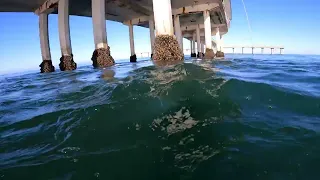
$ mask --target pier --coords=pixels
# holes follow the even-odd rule
[[[134,37],[133,26],[138,26],[149,28],[150,32],[151,50],[151,56],[154,62],[164,64],[174,61],[183,61],[184,57],[183,50],[183,38],[190,40],[191,48],[191,56],[200,58],[211,59],[224,56],[223,47],[223,36],[228,32],[232,18],[231,5],[231,0],[143,0],[136,1],[134,0],[27,0],[2,0],[0,3],[0,12],[33,12],[39,16],[39,31],[42,60],[40,65],[42,73],[55,71],[55,67],[53,67],[51,58],[48,28],[48,16],[51,14],[58,14],[59,36],[61,51],[61,55],[59,67],[61,71],[69,71],[77,68],[76,60],[73,59],[70,34],[69,15],[92,17],[93,31],[95,48],[92,56],[93,66],[97,68],[102,67],[108,67],[114,65],[115,61],[111,55],[112,47],[108,47],[106,20],[121,22],[128,27],[128,32],[130,39],[130,62],[136,62],[137,58],[135,47]],[[215,42],[211,37],[215,36]]]
[[[274,51],[278,49],[279,50],[279,54],[282,55],[284,50],[284,47],[276,46],[227,46],[223,48],[228,49],[232,49],[233,54],[235,54],[235,49],[241,49],[241,54],[244,54],[244,49],[251,49],[251,54],[254,54],[254,50],[256,49],[260,49],[261,50],[261,54],[263,54],[266,52],[263,50],[267,49],[271,50],[269,51],[271,55],[275,54]]]

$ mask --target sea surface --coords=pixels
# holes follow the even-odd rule
[[[187,58],[185,63],[166,67],[154,66],[150,60],[143,60],[134,64],[126,62],[118,63],[114,67],[105,69],[94,69],[90,66],[81,67],[71,72],[56,72],[48,74],[33,73],[14,75],[0,75],[0,179],[49,180],[83,180],[100,179],[113,180],[187,180],[191,179],[206,180],[212,179],[227,180],[237,179],[250,180],[258,179],[287,180],[320,180],[320,56],[284,55],[257,55],[253,56],[229,55],[224,59],[212,61],[205,61]]]

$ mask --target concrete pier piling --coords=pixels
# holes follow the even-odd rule
[[[212,28],[211,23],[210,12],[207,10],[206,9],[203,13],[204,19],[205,36],[205,40],[206,48],[205,57],[203,58],[208,59],[213,59],[215,55],[212,48],[211,31],[212,33],[211,26]]]
[[[205,54],[204,59],[213,59],[215,57],[215,53],[214,53],[213,49],[206,48],[206,50]]]
[[[153,61],[162,61],[161,64],[170,63],[178,61],[183,61],[184,59],[183,53],[175,36],[174,35],[173,30],[172,13],[171,4],[171,0],[153,0],[153,7],[156,33],[156,37],[154,47]]]
[[[69,71],[77,69],[77,65],[74,61],[73,59],[73,55],[72,54],[70,55],[63,55],[60,59],[59,67],[61,71]]]
[[[163,61],[164,63],[160,63],[162,64],[166,64],[165,63],[166,62],[170,62],[168,63],[171,64],[171,62],[183,61],[184,59],[182,51],[179,46],[177,39],[173,36],[169,35],[160,35],[156,37],[155,42],[155,51],[153,56],[153,60],[156,61]]]
[[[216,35],[217,49],[216,56],[217,58],[221,58],[225,57],[224,53],[222,51],[222,45],[221,43],[222,39],[221,41],[220,29],[218,28],[216,28]]]
[[[201,44],[201,56],[199,57],[204,58],[204,44]]]
[[[92,0],[92,13],[93,27],[94,35],[95,49],[92,56],[93,66],[96,68],[106,67],[113,66],[115,63],[113,57],[112,57],[110,52],[110,48],[107,43],[106,21],[106,19],[105,14],[106,16],[105,9],[106,7],[105,0]]]
[[[201,50],[200,34],[200,28],[198,23],[196,27],[196,33],[197,45],[197,49],[198,53],[197,51],[197,57],[200,58],[201,58],[202,55]]]
[[[193,54],[193,42],[194,41],[190,40],[190,55],[192,58]]]
[[[182,34],[181,30],[180,21],[179,15],[175,15],[174,19],[174,23],[175,35],[176,37],[181,50],[183,50],[183,41]]]
[[[55,67],[53,65],[51,60],[43,60],[41,64],[39,65],[40,69],[41,74],[42,73],[46,73],[53,72],[55,71]]]
[[[152,15],[149,19],[149,28],[150,36],[151,52],[151,60],[153,57],[154,48],[155,36],[155,31],[154,22],[154,18]]]
[[[59,36],[61,51],[62,57],[60,58],[60,62],[59,66],[61,71],[67,71],[74,70],[77,68],[77,64],[74,62],[73,57],[71,45],[70,31],[69,20],[69,0],[60,0],[58,6],[58,12],[59,32]]]
[[[195,46],[196,36],[195,32],[194,34],[193,32],[192,38],[191,42],[192,41],[191,56],[192,57],[197,57]]]
[[[110,48],[109,46],[105,48],[101,48],[97,49],[93,52],[92,59],[93,63],[93,67],[98,68],[109,67],[114,65],[115,63],[115,62],[110,53]]]
[[[130,50],[131,54],[130,58],[130,62],[137,62],[137,57],[135,53],[134,38],[133,27],[132,22],[130,22],[129,27],[129,32],[130,46]]]
[[[52,63],[51,56],[50,48],[49,44],[48,23],[48,14],[44,13],[39,15],[39,30],[40,42],[42,58],[42,63],[38,66],[41,68],[40,71],[41,73],[45,73],[54,72],[55,70],[55,68]]]

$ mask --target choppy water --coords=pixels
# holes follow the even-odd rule
[[[255,56],[250,58],[243,56],[231,56],[224,60],[211,62],[187,60],[184,64],[162,68],[153,66],[151,62],[145,61],[136,64],[122,63],[108,70],[96,70],[88,66],[72,72],[57,72],[49,74],[36,73],[16,76],[0,76],[0,179],[126,179],[202,179],[246,179],[320,179],[320,56]]]

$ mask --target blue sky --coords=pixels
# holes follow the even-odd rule
[[[241,0],[232,0],[232,7],[233,19],[228,34],[224,36],[224,41],[225,45],[251,45],[251,36],[253,45],[265,45],[284,46],[286,54],[320,54],[320,25],[319,21],[320,17],[320,0],[245,0],[250,21],[252,28],[252,35],[250,34]],[[4,73],[35,69],[39,69],[38,66],[41,62],[41,57],[38,30],[38,17],[32,13],[0,13],[0,60],[1,64],[0,69],[0,74]],[[72,47],[75,60],[78,64],[91,64],[90,58],[94,49],[93,35],[91,18],[71,16],[70,21]],[[120,23],[107,21],[108,42],[111,49],[112,56],[116,59],[126,59],[130,57],[129,36],[128,27]],[[51,52],[54,65],[58,68],[59,59],[61,55],[60,50],[58,34],[58,21],[56,15],[49,15],[49,28]],[[140,52],[150,52],[149,29],[138,27],[134,27],[135,43],[136,51],[139,57]],[[190,48],[190,42],[184,39],[184,48]],[[241,52],[239,48],[236,52]]]

